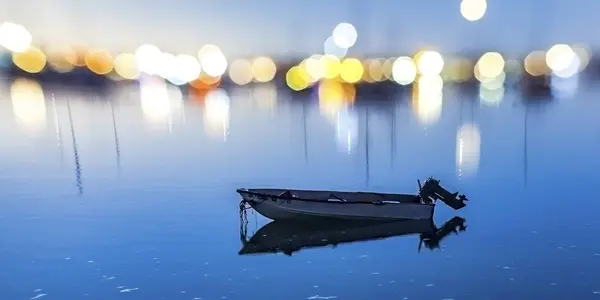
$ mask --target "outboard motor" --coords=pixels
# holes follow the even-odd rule
[[[468,200],[465,195],[458,195],[458,192],[452,193],[440,186],[440,181],[429,177],[423,186],[420,190],[419,195],[424,199],[430,199],[431,201],[440,200],[453,209],[458,210],[466,206],[465,202]]]

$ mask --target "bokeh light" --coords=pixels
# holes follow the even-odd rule
[[[462,0],[460,6],[460,11],[462,16],[467,20],[472,22],[480,20],[485,15],[487,8],[487,0]]]
[[[566,78],[572,76],[579,71],[580,64],[579,58],[577,55],[569,45],[563,44],[558,44],[553,46],[547,51],[545,59],[548,66],[554,74],[562,78]]]
[[[155,75],[159,74],[161,66],[162,57],[162,53],[159,48],[153,45],[146,44],[139,46],[135,53],[136,61],[139,71],[151,75]]]
[[[175,84],[180,85],[190,82],[196,79],[200,76],[201,72],[201,66],[199,62],[195,57],[190,55],[181,54],[176,56],[173,62],[173,69],[171,73],[172,75],[169,80],[171,82]]]
[[[341,63],[340,74],[341,79],[348,83],[355,83],[361,80],[364,70],[361,62],[357,59],[353,58],[348,58],[350,59],[346,59]]]
[[[114,66],[113,59],[112,55],[106,50],[91,50],[86,54],[85,58],[85,62],[88,69],[96,74],[100,75],[104,75],[109,73],[113,70]]]
[[[550,71],[546,63],[546,58],[545,60],[546,52],[537,50],[539,51],[533,51],[525,57],[523,64],[525,70],[529,75],[534,76],[541,76],[546,74]]]
[[[379,82],[383,80],[384,78],[383,61],[380,59],[367,59],[366,62],[367,67],[366,71],[368,74],[369,79],[374,82]]]
[[[295,67],[290,68],[286,74],[286,83],[290,89],[295,91],[299,91],[303,90],[307,88],[311,82],[310,74],[304,69],[297,66],[293,66]]]
[[[204,45],[198,52],[198,56],[203,72],[210,76],[216,77],[221,76],[227,71],[228,63],[225,55],[221,52],[220,48],[215,45]]]
[[[277,68],[276,69],[276,65],[272,59],[268,57],[258,57],[253,61],[252,66],[252,74],[253,78],[256,82],[265,83],[271,81],[275,77]]]
[[[77,54],[73,48],[69,46],[63,45],[61,46],[47,47],[45,50],[47,57],[47,61],[49,66],[55,71],[61,73],[66,73],[71,71],[75,68],[78,59]]]
[[[311,78],[311,82],[315,82],[325,77],[325,69],[324,65],[322,61],[322,55],[313,55],[306,59],[301,63],[301,67],[306,69]]]
[[[12,59],[14,64],[22,70],[29,73],[33,74],[41,72],[45,68],[47,61],[45,54],[39,49],[35,47],[31,46],[27,50],[20,52],[13,52]]]
[[[417,68],[412,58],[404,56],[405,57],[400,57],[395,60],[393,64],[392,72],[392,76],[393,80],[399,84],[403,85],[407,85],[412,83],[415,79],[417,75]]]
[[[245,85],[251,82],[253,78],[253,74],[252,65],[249,61],[242,59],[237,59],[232,62],[229,68],[229,78],[235,83],[239,85]]]
[[[115,71],[119,76],[125,79],[132,80],[137,79],[139,75],[139,71],[136,62],[136,58],[134,54],[128,53],[121,53],[116,56],[114,61],[114,65]]]
[[[347,23],[339,23],[334,29],[332,35],[333,40],[336,45],[341,48],[349,48],[353,46],[356,42],[358,36],[356,28],[351,24]]]
[[[340,71],[341,67],[341,63],[340,59],[334,56],[328,55],[323,55],[320,60],[323,67],[323,77],[327,79],[333,79],[339,76]]]
[[[488,52],[483,54],[476,64],[475,67],[475,73],[479,81],[484,82],[488,81],[499,76],[504,72],[505,61],[501,54],[497,52]]]
[[[27,50],[31,45],[32,40],[32,36],[26,28],[21,25],[10,22],[3,22],[0,26],[0,46],[5,48],[12,52],[23,52]]]
[[[422,51],[418,53],[415,57],[416,66],[419,73],[424,76],[434,76],[440,74],[444,66],[444,61],[440,53],[436,51],[432,51],[426,50],[427,51]]]
[[[337,45],[334,40],[332,36],[328,37],[324,43],[324,54],[341,58],[345,57],[347,53],[347,48],[343,48]]]

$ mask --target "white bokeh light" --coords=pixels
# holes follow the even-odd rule
[[[32,36],[26,28],[21,25],[10,22],[5,22],[0,25],[0,46],[5,48],[12,52],[23,52],[28,49],[31,45],[32,40]]]
[[[347,48],[340,47],[340,46],[336,44],[333,37],[329,37],[324,43],[324,54],[334,56],[338,58],[343,58],[347,53]]]
[[[415,64],[413,60],[409,57],[398,57],[394,62],[392,66],[392,76],[393,80],[402,85],[407,85],[411,83],[415,80],[417,73],[417,69]]]
[[[153,45],[146,44],[139,46],[135,53],[135,58],[137,66],[139,71],[151,75],[157,75],[161,72],[163,57],[163,55],[159,48]]]
[[[214,77],[218,77],[224,74],[227,70],[228,64],[227,60],[225,56],[217,46],[213,45],[206,45],[199,50],[198,55],[202,70],[208,75]]]
[[[347,23],[339,23],[334,29],[332,34],[333,40],[337,46],[342,48],[346,48],[346,49],[351,47],[356,43],[357,39],[357,31],[355,27],[351,24]]]

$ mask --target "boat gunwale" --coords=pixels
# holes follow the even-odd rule
[[[311,202],[333,204],[359,204],[382,205],[390,204],[397,205],[410,205],[408,204],[423,206],[435,206],[435,203],[408,202],[394,201],[389,201],[391,200],[377,202],[371,201],[331,201],[318,199],[298,198],[267,194],[258,192],[254,192],[244,188],[236,189],[239,194],[245,193],[248,194],[268,197],[278,199],[283,199],[297,201]],[[411,194],[391,194],[394,195],[403,195],[414,196]],[[295,190],[277,189],[284,191],[293,191]],[[361,193],[368,194],[363,192],[354,192],[357,193]],[[416,197],[419,195],[413,195]]]

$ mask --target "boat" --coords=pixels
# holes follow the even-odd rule
[[[252,189],[241,188],[236,191],[241,195],[240,210],[251,208],[267,218],[274,220],[282,220],[301,219],[305,220],[326,219],[365,221],[388,221],[432,219],[437,199],[456,210],[465,207],[467,199],[465,195],[458,196],[458,192],[451,193],[439,185],[440,181],[429,177],[422,186],[418,180],[419,190],[417,194],[391,194],[368,192],[331,191],[309,190],[275,189],[256,188]]]
[[[259,229],[252,237],[247,238],[247,229],[242,229],[241,236],[242,247],[237,254],[242,255],[269,254],[282,253],[289,256],[303,249],[333,247],[344,244],[379,240],[393,237],[419,235],[420,239],[418,249],[420,253],[422,245],[431,250],[439,248],[440,241],[452,233],[457,233],[466,230],[465,219],[458,217],[454,217],[438,229],[432,219],[409,220],[390,222],[358,222],[348,221],[326,222],[317,222],[309,223],[297,221],[273,221]]]

